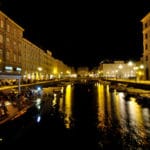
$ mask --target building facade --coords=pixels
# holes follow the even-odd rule
[[[142,60],[145,67],[145,79],[149,80],[150,78],[150,13],[147,13],[149,14],[145,14],[147,15],[143,17],[141,21],[142,22],[142,26],[143,42],[143,56]]]
[[[0,71],[1,73],[16,74],[20,73],[22,69],[21,66],[21,43],[23,35],[23,31],[25,30],[8,17],[2,12],[0,10]]]
[[[8,17],[7,15],[0,11],[0,74],[3,74],[8,75],[12,74],[17,75],[15,74],[21,75],[22,79],[25,80],[31,80],[29,81],[38,80],[47,80],[52,78],[50,77],[54,76],[58,77],[65,72],[66,69],[67,71],[69,67],[66,65],[61,61],[52,57],[52,55],[51,51],[42,49],[30,41],[24,38],[23,35],[24,29]]]
[[[99,67],[100,77],[105,78],[123,79],[135,79],[136,77],[136,71],[137,73],[135,66],[136,68],[136,64],[131,62],[127,62],[127,63],[123,61],[115,61],[111,63],[101,63]]]

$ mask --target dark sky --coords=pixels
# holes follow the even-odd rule
[[[25,29],[24,33],[24,37],[31,41],[31,42],[44,49],[48,49],[52,52],[54,57],[63,61],[67,65],[76,67],[81,66],[86,66],[90,67],[97,66],[99,62],[105,59],[117,60],[121,59],[126,60],[130,59],[135,60],[139,59],[142,55],[142,33],[141,24],[140,20],[150,11],[150,0],[140,0],[136,1],[128,0],[121,0],[115,1],[115,0],[84,1],[86,2],[78,1],[60,1],[38,0],[0,0],[0,6],[1,10],[17,23]]]

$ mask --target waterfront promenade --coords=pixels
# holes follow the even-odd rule
[[[9,120],[11,120],[17,117],[18,117],[26,112],[28,108],[29,108],[34,104],[32,100],[29,101],[31,102],[26,104],[20,109],[12,104],[10,101],[6,101],[5,104],[7,108],[7,110],[8,110],[6,115],[0,116],[0,125],[8,121]],[[49,81],[42,81],[34,83],[28,84],[17,85],[7,86],[2,86],[0,87],[0,91],[10,91],[10,90],[15,88],[16,90],[18,87],[18,91],[19,93],[19,89],[22,87],[32,87],[38,85],[46,84],[55,85],[62,81],[62,82],[65,80],[51,80]]]
[[[31,107],[33,103],[31,102],[30,104],[26,104],[20,109],[12,104],[13,103],[7,100],[5,101],[5,105],[7,109],[7,114],[2,116],[0,116],[0,125],[8,121],[9,120],[11,120],[17,117],[18,117],[23,114],[27,111],[27,109]],[[19,89],[18,85],[13,85],[15,86],[2,86],[0,87],[0,91],[4,91],[6,90],[8,91],[14,88],[18,88]],[[39,82],[38,83],[26,84],[20,85],[21,87],[28,86],[26,87],[30,86],[33,86],[39,84],[37,85],[41,84],[46,83],[48,82]]]

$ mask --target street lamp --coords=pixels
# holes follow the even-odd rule
[[[129,61],[128,64],[128,66],[133,66],[133,62],[131,61]]]
[[[38,67],[38,71],[42,71],[42,68],[40,67]]]

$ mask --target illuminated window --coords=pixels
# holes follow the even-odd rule
[[[10,42],[10,40],[7,36],[6,41],[9,42]]]
[[[16,69],[17,71],[21,71],[21,68],[17,67]]]
[[[2,19],[0,22],[1,29],[2,28],[4,27],[4,23]]]
[[[0,43],[3,43],[3,37],[0,33]]]
[[[10,66],[5,66],[5,69],[8,71],[12,71],[13,68]]]

